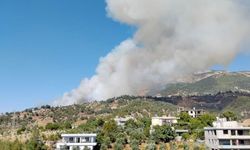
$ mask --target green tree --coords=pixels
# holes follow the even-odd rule
[[[192,118],[189,114],[185,112],[181,112],[179,115],[179,117],[178,122],[176,126],[178,126],[175,128],[182,129],[189,129],[189,125],[190,121]]]
[[[102,144],[100,149],[103,150],[107,150],[108,148],[109,147],[105,144]]]
[[[189,122],[191,120],[191,116],[187,113],[185,112],[181,112],[179,115],[179,120],[177,121],[185,122]]]
[[[65,129],[71,129],[72,127],[71,123],[68,121],[67,121],[63,123],[62,128]]]
[[[190,136],[189,133],[183,133],[182,136],[183,140],[185,140],[189,139]]]
[[[193,132],[198,129],[200,129],[204,126],[202,126],[202,122],[197,118],[192,118],[190,121],[190,128],[192,132]]]
[[[139,141],[134,139],[134,140],[131,141],[130,145],[132,150],[139,150]]]
[[[61,126],[57,123],[48,123],[45,127],[45,129],[50,130],[58,130],[60,127]]]
[[[142,128],[138,128],[140,129],[134,129],[130,130],[128,134],[129,134],[130,138],[130,140],[137,140],[141,142],[142,141],[146,139],[146,137],[145,136]]]
[[[237,116],[234,112],[230,111],[227,111],[223,112],[224,113],[220,116],[224,118],[225,118],[229,121],[236,121],[237,120]]]
[[[119,143],[126,144],[126,137],[125,133],[118,133],[116,137],[116,143],[118,140]]]
[[[117,150],[123,150],[123,145],[120,140],[117,140],[114,145],[114,149]]]
[[[216,120],[216,116],[213,114],[209,114],[208,113],[201,115],[199,118],[199,119],[203,125],[203,127],[210,126],[212,126],[212,123]]]
[[[111,141],[109,137],[104,137],[102,145],[106,145],[104,146],[110,147],[111,145]]]
[[[154,140],[159,143],[160,142],[168,142],[174,139],[175,137],[175,133],[173,129],[169,126],[168,125],[164,125],[162,126],[156,126],[155,125],[154,130],[152,135]]]
[[[113,120],[109,120],[111,121],[106,121],[108,122],[104,123],[102,132],[104,133],[104,136],[106,136],[110,138],[111,142],[115,142],[118,129],[118,127],[115,121]]]
[[[129,120],[125,122],[125,126],[126,128],[130,128],[135,129],[139,127],[139,125],[135,120],[131,119],[129,119]]]

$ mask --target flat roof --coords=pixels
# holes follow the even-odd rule
[[[90,134],[86,133],[87,134],[83,133],[81,134],[61,134],[62,137],[90,137],[97,136],[97,134],[93,133],[88,133]]]
[[[152,117],[152,119],[179,119],[179,117],[171,117],[164,116],[160,117]]]
[[[204,130],[227,130],[225,129],[230,130],[250,130],[250,127],[205,127]]]
[[[189,132],[189,130],[181,129],[176,129],[175,132]]]

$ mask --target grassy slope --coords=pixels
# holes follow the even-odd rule
[[[126,105],[123,107],[118,108],[120,109],[116,109],[113,113],[113,115],[117,115],[122,116],[135,113],[140,113],[140,114],[153,116],[157,114],[158,115],[166,115],[171,112],[173,112],[177,110],[177,106],[169,103],[162,102],[150,100],[136,99],[135,99],[131,101],[128,101]]]

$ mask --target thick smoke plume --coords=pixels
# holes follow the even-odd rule
[[[177,81],[185,77],[190,75],[194,72],[208,69],[215,64],[226,65],[240,52],[241,46],[249,34],[249,19],[245,10],[240,1],[236,0],[107,0],[107,10],[108,16],[119,22],[135,27],[137,30],[134,36],[122,42],[116,47],[106,56],[100,59],[100,63],[96,70],[96,75],[89,79],[84,79],[77,88],[65,94],[62,98],[54,102],[58,105],[65,105],[92,100],[103,100],[108,98],[125,94],[140,95],[144,94],[149,90],[156,90],[161,88],[168,83]]]

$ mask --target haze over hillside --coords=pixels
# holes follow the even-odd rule
[[[190,78],[185,81],[169,84],[158,94],[160,94],[164,96],[173,95],[198,95],[211,94],[215,94],[219,92],[234,91],[246,92],[250,93],[250,72],[245,71],[243,72],[236,72],[216,71],[207,71],[209,72],[197,73],[195,74]]]

